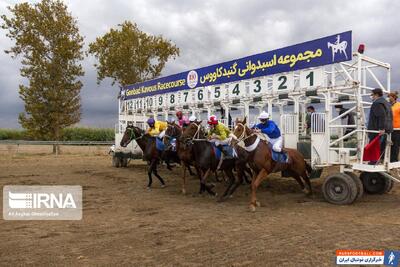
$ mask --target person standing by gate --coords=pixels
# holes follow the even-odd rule
[[[400,104],[397,100],[398,96],[398,92],[394,92],[388,94],[389,101],[392,107],[393,121],[393,129],[394,127],[391,137],[392,143],[390,159],[391,162],[395,162],[398,161],[399,150],[400,146]]]
[[[311,122],[312,112],[313,114],[315,112],[315,108],[312,106],[308,106],[307,109],[306,118],[305,116],[306,125],[305,123],[306,131],[307,135],[310,135],[311,131]]]
[[[383,92],[381,88],[376,88],[372,90],[371,97],[373,101],[372,106],[371,104],[367,130],[379,131],[379,135],[381,135],[380,142],[380,146],[381,156],[382,158],[385,149],[386,141],[386,137],[383,133],[391,133],[393,129],[392,109],[390,105],[383,97]],[[368,133],[368,136],[371,142],[378,134],[377,133]]]

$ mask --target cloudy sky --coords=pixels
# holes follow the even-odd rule
[[[85,39],[86,46],[96,38],[125,20],[136,22],[143,31],[156,35],[161,35],[173,41],[181,49],[181,57],[168,63],[162,75],[167,75],[294,44],[353,29],[353,41],[355,48],[361,42],[366,44],[366,54],[392,65],[392,88],[400,88],[399,72],[400,68],[400,38],[396,29],[400,24],[400,1],[379,0],[345,1],[324,1],[292,0],[288,1],[236,0],[223,1],[211,0],[188,1],[180,0],[89,0],[85,1],[75,0],[64,0],[73,16],[77,18],[81,32]],[[84,60],[83,64],[86,74],[82,79],[84,86],[82,90],[82,115],[81,126],[112,127],[117,119],[117,87],[112,87],[109,79],[97,86],[95,68],[93,67],[94,59],[89,57]],[[9,48],[13,43],[5,37],[5,31],[0,30],[0,128],[18,128],[17,114],[23,110],[23,104],[18,95],[18,84],[25,82],[19,75],[20,62],[12,59],[2,51]],[[0,0],[0,14],[8,14],[6,7],[23,1]]]

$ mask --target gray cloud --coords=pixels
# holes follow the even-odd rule
[[[76,17],[87,44],[125,20],[135,21],[141,29],[151,34],[162,35],[176,43],[181,50],[181,55],[177,60],[168,63],[162,74],[166,75],[249,55],[321,37],[348,30],[353,30],[355,48],[360,43],[366,43],[366,54],[392,64],[392,88],[400,88],[399,76],[400,54],[396,52],[400,44],[395,28],[400,22],[397,12],[400,8],[400,2],[371,0],[363,1],[323,1],[298,1],[294,0],[284,1],[269,1],[249,0],[219,1],[215,0],[203,1],[156,0],[128,1],[119,0],[111,1],[102,0],[86,1],[71,0],[65,1],[74,17]],[[83,63],[86,74],[82,79],[84,86],[82,90],[82,118],[81,125],[104,127],[112,127],[117,119],[117,106],[116,95],[119,87],[111,85],[109,79],[100,85],[96,85],[96,73],[93,66],[94,58],[87,58]],[[17,118],[19,112],[23,111],[23,104],[18,95],[18,84],[25,81],[19,77],[19,60],[13,60],[7,55],[0,53],[0,127],[18,127]],[[12,44],[5,36],[5,32],[1,30],[0,51],[9,48]],[[0,14],[7,13],[6,6],[13,4],[17,1],[3,0],[0,4]]]

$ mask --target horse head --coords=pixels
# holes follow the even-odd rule
[[[122,147],[126,147],[132,140],[136,140],[142,137],[143,137],[143,131],[139,128],[131,124],[128,124],[128,125],[126,128],[120,143],[121,148]]]
[[[202,121],[196,121],[191,123],[184,129],[184,130],[181,136],[181,139],[185,140],[197,138],[201,138],[200,137],[202,133],[202,127],[201,125]]]
[[[171,122],[168,122],[168,124],[163,140],[164,144],[167,145],[171,142],[171,139],[178,138],[181,136],[182,132],[182,130],[180,126],[175,123],[175,121]]]
[[[246,126],[247,120],[246,116],[242,121],[238,118],[237,119],[236,117],[234,130],[232,135],[232,139],[238,142],[245,138],[248,127]]]

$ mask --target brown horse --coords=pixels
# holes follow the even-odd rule
[[[294,149],[287,148],[283,149],[288,155],[289,159],[290,159],[288,163],[278,163],[272,160],[272,152],[266,141],[260,140],[258,135],[252,130],[246,126],[246,118],[242,121],[236,120],[233,136],[236,137],[235,146],[238,146],[239,141],[243,141],[245,145],[245,149],[249,152],[248,163],[255,173],[253,177],[251,186],[252,190],[250,206],[251,211],[255,211],[256,207],[260,205],[256,197],[256,191],[261,182],[272,172],[284,171],[296,180],[307,195],[312,194],[312,189],[308,174],[311,172],[311,168],[305,161],[301,153]],[[301,179],[301,177],[306,181],[306,187]]]
[[[200,122],[192,122],[184,131],[181,138],[182,143],[191,148],[192,158],[196,167],[201,173],[201,191],[208,190],[205,186],[205,182],[211,170],[212,171],[216,172],[219,161],[215,155],[213,145],[205,139],[205,135]],[[242,182],[246,171],[251,174],[251,170],[246,167],[246,152],[240,148],[237,151],[239,158],[225,159],[219,168],[227,175],[229,183],[223,194],[219,199],[219,201],[223,201],[233,194],[236,189]],[[235,183],[235,177],[233,173],[233,169],[236,169],[238,178]]]
[[[181,139],[182,133],[182,128],[174,122],[168,122],[168,126],[163,139],[164,143],[167,147],[171,145],[171,140],[175,138],[176,140],[176,151],[178,156],[181,161],[181,165],[183,169],[183,176],[182,193],[186,195],[186,170],[188,170],[190,175],[194,175],[191,170],[190,166],[194,166],[193,158],[191,148],[183,143]],[[199,177],[199,171],[196,167],[197,174]]]

